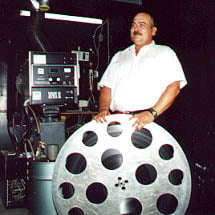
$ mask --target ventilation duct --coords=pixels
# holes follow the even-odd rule
[[[51,51],[51,47],[47,40],[46,40],[44,36],[40,30],[40,28],[41,24],[44,19],[44,13],[39,11],[32,11],[31,16],[30,22],[29,24],[28,35],[30,40],[32,44],[33,49],[37,51],[41,51],[46,52]]]

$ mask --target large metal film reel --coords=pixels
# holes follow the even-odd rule
[[[191,177],[189,165],[185,155],[178,143],[165,129],[155,123],[147,124],[144,129],[137,131],[132,126],[133,122],[129,120],[130,115],[119,114],[107,116],[107,123],[98,123],[94,121],[87,123],[70,136],[60,151],[55,164],[52,185],[52,190],[54,202],[59,215],[140,215],[144,214],[148,215],[165,214],[184,215],[189,203],[191,191]]]

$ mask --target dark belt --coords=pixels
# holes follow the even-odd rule
[[[131,114],[132,115],[140,113],[146,111],[148,111],[148,109],[143,109],[145,110],[130,111],[126,111],[122,112],[123,111],[116,111],[110,113],[114,114]]]

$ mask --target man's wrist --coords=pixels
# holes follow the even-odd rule
[[[109,111],[109,108],[101,108],[100,107],[99,112],[105,111]]]
[[[155,120],[158,116],[158,112],[153,108],[151,108],[148,110],[149,112],[154,118]]]

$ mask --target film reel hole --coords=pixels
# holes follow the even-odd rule
[[[66,182],[62,184],[61,184],[59,188],[59,191],[62,198],[67,199],[71,198],[73,196],[74,192],[74,188],[72,184],[67,182]]]
[[[111,170],[114,170],[118,168],[122,165],[123,161],[123,157],[121,153],[118,150],[114,149],[109,149],[105,151],[102,155],[101,160],[104,167]]]
[[[86,193],[87,199],[91,202],[97,204],[104,202],[106,200],[108,193],[107,188],[101,183],[95,182],[97,183],[92,183],[92,184],[88,186]]]
[[[167,193],[166,193],[162,195],[158,198],[157,205],[158,210],[163,214],[170,214],[174,213],[177,208],[178,204],[178,200],[177,199],[174,195]]]
[[[69,213],[67,214],[70,215],[84,215],[84,212],[82,211],[83,210],[77,207],[74,208],[70,209]]]
[[[92,131],[86,131],[86,133],[85,131],[83,135],[82,142],[87,146],[93,146],[97,143],[98,139],[98,137],[96,133]]]
[[[136,171],[136,178],[139,183],[145,185],[152,184],[155,180],[157,177],[157,172],[153,165],[148,164],[144,164],[140,166],[139,166]]]
[[[120,214],[123,215],[131,214],[134,215],[140,215],[142,211],[142,206],[140,202],[140,201],[135,198],[126,198],[120,205]]]
[[[69,155],[66,160],[66,169],[70,172],[74,174],[79,174],[85,170],[86,166],[86,160],[84,156],[79,153],[73,153]]]
[[[109,123],[107,127],[107,131],[109,135],[113,137],[117,137],[121,135],[122,133],[122,127],[120,123],[116,121],[112,121],[114,122]]]
[[[174,185],[178,185],[182,184],[183,179],[184,175],[182,170],[178,169],[175,169],[171,171],[168,178],[169,178],[169,181]]]
[[[134,146],[140,149],[143,149],[151,145],[152,139],[152,135],[150,131],[146,129],[142,129],[140,130],[136,130],[132,133],[131,140]]]
[[[171,160],[169,159],[173,158],[174,154],[174,150],[173,146],[172,146],[168,144],[164,144],[166,145],[162,145],[159,150],[159,154],[162,159],[167,160]]]

